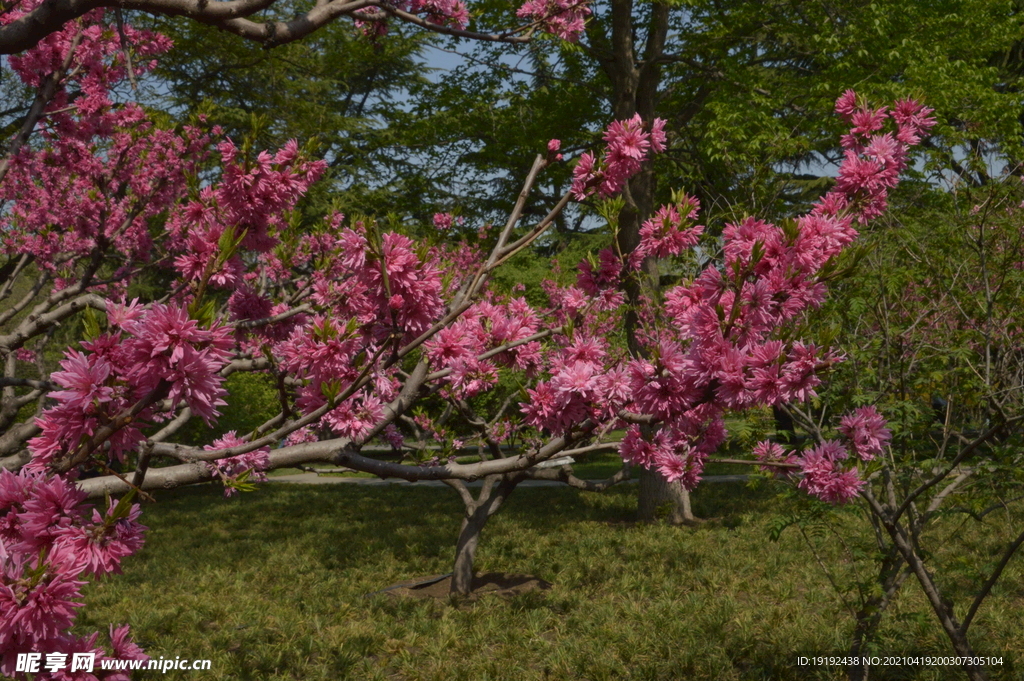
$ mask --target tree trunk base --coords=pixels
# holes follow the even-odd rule
[[[663,521],[673,525],[697,525],[700,521],[693,515],[691,505],[689,492],[677,482],[669,482],[658,471],[641,468],[639,476],[639,492],[638,515],[641,522]]]

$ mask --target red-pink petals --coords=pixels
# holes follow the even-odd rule
[[[603,137],[606,143],[605,152],[600,164],[591,153],[583,153],[573,171],[572,193],[577,200],[581,201],[595,192],[598,196],[607,198],[618,193],[629,178],[639,172],[649,152],[662,152],[665,147],[664,121],[657,119],[647,128],[638,114],[627,120],[616,120],[609,125]]]
[[[237,487],[231,485],[244,473],[249,472],[245,482],[255,483],[265,482],[267,478],[264,472],[269,466],[269,447],[263,447],[245,453],[212,461],[206,463],[207,468],[214,477],[220,479],[225,485],[224,496],[229,497],[238,492]],[[245,445],[245,440],[237,436],[236,431],[229,431],[223,436],[203,448],[208,451],[213,451]]]
[[[588,6],[590,0],[529,0],[517,10],[517,16],[538,23],[544,31],[565,40],[575,42],[583,31],[585,27],[585,20],[592,13]]]
[[[82,504],[85,495],[66,479],[23,472],[16,474],[0,469],[0,673],[14,677],[14,661],[18,652],[105,652],[95,646],[96,635],[80,638],[68,634],[81,603],[82,576],[119,572],[121,560],[141,548],[143,527],[137,523],[140,508],[135,504],[124,517],[107,520],[94,510],[88,520],[89,509]],[[136,646],[129,647],[124,637],[126,630],[115,638],[115,655],[120,645],[127,652],[142,654]]]

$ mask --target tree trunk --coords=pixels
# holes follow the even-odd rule
[[[927,569],[914,544],[914,535],[908,532],[894,520],[890,519],[880,505],[869,496],[869,501],[872,505],[872,511],[879,519],[892,540],[894,545],[913,572],[939,620],[957,656],[970,660],[976,656],[965,633],[961,628],[954,614],[953,603],[943,596],[933,576]],[[963,668],[970,681],[987,681],[988,676],[983,667],[964,664]]]
[[[473,568],[476,550],[478,545],[481,532],[488,518],[483,509],[479,508],[473,514],[463,519],[458,540],[451,584],[450,593],[464,596],[470,594],[472,590]]]
[[[633,16],[634,0],[612,0],[610,5],[611,23],[609,35],[597,35],[594,27],[595,41],[609,49],[601,63],[612,85],[611,103],[614,117],[621,121],[638,113],[648,124],[655,118],[659,96],[660,74],[659,60],[664,50],[668,28],[669,6],[661,1],[653,3],[642,48],[636,44],[638,29]],[[630,254],[639,245],[641,225],[654,211],[656,180],[652,166],[649,160],[640,172],[629,180],[622,194],[625,204],[618,215],[617,245],[622,254]],[[657,472],[641,471],[639,491],[640,519],[650,521],[656,518],[659,508],[667,508],[669,522],[680,524],[694,522],[688,492],[677,484],[670,484]],[[628,278],[624,287],[629,305],[624,318],[627,346],[632,356],[637,357],[643,354],[637,339],[638,315],[635,307],[642,294],[642,283],[634,278]],[[648,259],[641,265],[646,286],[653,290],[658,288],[659,276],[655,259]]]
[[[657,470],[641,468],[639,478],[639,495],[638,514],[641,521],[648,522],[663,519],[673,525],[694,524],[696,520],[692,513],[689,492],[678,482],[669,482]]]
[[[445,481],[458,492],[465,505],[465,514],[462,521],[457,547],[450,590],[450,595],[467,596],[472,592],[475,554],[482,530],[491,516],[499,510],[503,503],[523,478],[519,473],[502,476],[494,475],[486,478],[477,499],[473,498],[463,481]]]
[[[869,598],[858,612],[849,656],[858,659],[869,657],[867,647],[875,637],[883,615],[910,573],[896,551],[892,550],[883,564],[879,577],[879,583],[883,591],[882,595]],[[858,664],[848,666],[848,681],[869,681],[870,665]]]

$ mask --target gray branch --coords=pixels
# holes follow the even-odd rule
[[[0,54],[14,54],[31,48],[48,35],[59,30],[67,23],[95,9],[104,7],[140,11],[155,15],[182,16],[260,43],[268,48],[299,40],[344,15],[367,20],[380,20],[390,16],[432,31],[477,40],[503,42],[525,42],[529,37],[516,35],[514,31],[496,34],[460,30],[432,23],[421,17],[397,9],[376,7],[372,0],[335,0],[317,3],[313,8],[289,21],[258,22],[248,18],[274,5],[276,0],[45,0],[41,4],[18,19],[0,28]]]

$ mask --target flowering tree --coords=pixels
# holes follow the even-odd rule
[[[443,480],[456,489],[467,506],[456,554],[452,591],[469,592],[476,545],[485,522],[523,479],[555,479],[593,489],[564,470],[536,468],[556,456],[608,448],[691,489],[698,484],[705,462],[725,439],[725,413],[813,396],[819,373],[839,360],[832,352],[784,335],[786,327],[824,299],[829,264],[858,235],[855,226],[881,213],[913,146],[932,124],[927,108],[905,99],[890,109],[871,109],[847,91],[835,107],[852,124],[838,183],[808,214],[776,226],[753,217],[725,229],[722,266],[710,265],[663,297],[644,295],[639,267],[650,258],[687,257],[703,238],[698,201],[681,193],[642,226],[634,253],[613,245],[581,265],[574,285],[548,284],[545,306],[487,288],[492,272],[537,240],[572,200],[617,194],[667,142],[662,122],[629,115],[607,126],[604,150],[578,159],[571,189],[533,224],[522,224],[527,195],[547,168],[563,161],[555,139],[537,156],[505,225],[471,243],[445,240],[452,216],[436,216],[437,238],[418,243],[375,222],[331,213],[315,224],[301,224],[295,206],[324,170],[324,162],[306,159],[295,144],[253,155],[202,122],[161,130],[136,103],[116,103],[111,92],[170,46],[166,40],[95,11],[37,40],[31,49],[8,60],[20,79],[39,93],[0,170],[4,264],[0,274],[3,361],[0,454],[11,471],[0,476],[1,648],[5,673],[13,673],[16,654],[46,648],[67,653],[96,649],[96,638],[69,635],[82,577],[117,572],[119,561],[142,545],[135,497],[148,498],[147,491],[219,479],[229,496],[276,468],[322,461],[405,480]],[[807,492],[832,501],[846,502],[862,488],[855,464],[876,454],[885,434],[876,414],[862,410],[842,424],[848,444],[830,443],[791,462],[774,462],[777,452],[762,448],[762,463],[803,469]],[[170,438],[193,417],[213,424],[225,399],[224,379],[235,372],[263,372],[277,384],[281,411],[250,433],[231,433],[201,448],[175,444]],[[411,438],[424,432],[455,448],[435,405],[462,415],[486,449],[479,463],[426,460]],[[521,12],[565,38],[577,30],[584,6],[528,4]],[[62,351],[59,371],[47,371],[46,354],[62,321],[82,319],[85,338]],[[477,414],[473,399],[497,386],[501,376],[519,382],[523,391],[491,414]],[[171,283],[159,298],[144,301],[131,294],[131,285],[146,271],[160,271]],[[47,3],[22,5],[3,14],[5,26],[37,27]],[[635,285],[633,349],[616,342],[629,287]],[[457,4],[415,6],[434,23],[463,22]],[[141,656],[123,628],[110,631],[115,657]],[[124,495],[91,514],[82,502],[107,495]],[[484,480],[475,499],[464,483]],[[90,468],[102,476],[79,479]]]

